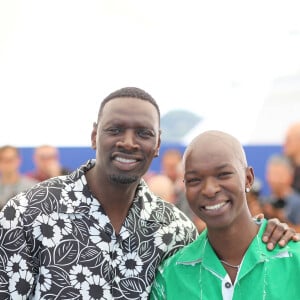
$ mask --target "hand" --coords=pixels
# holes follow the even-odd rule
[[[273,250],[277,242],[279,246],[284,247],[287,243],[287,242],[291,240],[296,242],[300,240],[300,234],[296,233],[295,229],[292,228],[288,226],[288,224],[280,222],[278,218],[273,218],[268,220],[267,226],[262,238],[263,242],[267,243],[267,249],[269,250]],[[261,218],[261,214],[256,217]]]

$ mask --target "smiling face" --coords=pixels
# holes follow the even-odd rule
[[[243,217],[250,214],[247,207],[245,188],[251,187],[254,177],[252,168],[246,167],[246,159],[242,148],[238,142],[231,136],[221,132],[210,131],[198,136],[191,144],[188,148],[184,156],[186,195],[189,203],[193,211],[206,223],[208,228],[221,228],[229,226],[238,218]]]
[[[157,111],[154,105],[147,101],[134,98],[123,97],[113,99],[106,103],[100,116],[97,124],[94,125],[92,136],[92,145],[96,150],[96,166],[98,174],[113,183],[120,184],[130,184],[139,181],[142,176],[146,173],[154,157],[157,156],[160,143],[159,116]]]
[[[286,133],[285,140],[283,145],[283,149],[286,156],[290,157],[294,162],[295,160],[297,164],[298,163],[300,150],[300,123],[295,123],[290,126]]]
[[[19,173],[19,168],[21,163],[21,159],[17,149],[13,147],[8,146],[0,149],[0,174],[5,177],[14,175]]]

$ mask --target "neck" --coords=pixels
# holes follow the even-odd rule
[[[253,239],[256,235],[258,231],[258,227],[252,219],[250,214],[245,217],[240,218],[240,221],[236,221],[235,224],[223,229],[217,230],[210,230],[208,227],[208,236],[209,240],[219,259],[224,261],[231,265],[238,266],[241,262],[246,251]]]
[[[98,200],[109,218],[112,225],[118,234],[127,216],[130,207],[133,201],[136,191],[139,182],[132,184],[128,185],[120,184],[113,184],[110,182],[102,180],[101,179],[97,180],[97,175],[93,173],[94,168],[86,172],[86,177],[89,188],[94,197]]]

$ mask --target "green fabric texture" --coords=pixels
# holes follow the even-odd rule
[[[167,299],[172,300],[181,299],[196,300],[203,299],[215,300],[222,299],[230,299],[234,300],[243,299],[256,300],[261,299],[268,300],[283,299],[287,300],[300,298],[300,242],[290,242],[286,247],[282,248],[278,246],[272,251],[267,251],[266,244],[261,241],[266,225],[266,220],[264,220],[257,235],[253,240],[248,249],[245,255],[234,285],[234,290],[232,295],[228,295],[225,286],[227,273],[211,246],[207,238],[207,231],[205,230],[194,242],[182,249],[163,263],[158,270],[156,279],[152,287],[150,300]]]

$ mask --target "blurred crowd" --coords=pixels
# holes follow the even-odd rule
[[[300,232],[300,121],[290,125],[286,132],[281,153],[275,153],[270,157],[266,163],[265,174],[265,180],[257,177],[250,191],[247,195],[248,201],[248,205],[253,216],[262,213],[268,218],[276,217],[281,221],[296,229],[296,231]],[[0,210],[8,200],[8,199],[40,182],[49,178],[70,173],[70,170],[61,165],[58,148],[50,145],[42,145],[35,148],[33,153],[32,161],[35,168],[23,175],[20,171],[22,160],[19,149],[11,145],[0,146]],[[196,216],[191,210],[185,197],[183,177],[182,152],[175,148],[169,148],[161,155],[161,160],[160,171],[154,174],[148,172],[144,178],[152,191],[163,199],[172,203],[180,209],[193,221],[200,232],[205,228],[205,223]],[[262,196],[263,180],[268,186],[269,193]]]
[[[286,132],[282,147],[282,152],[271,155],[266,163],[265,176],[265,180],[257,177],[250,191],[247,195],[248,205],[251,212],[254,217],[262,212],[266,218],[277,218],[281,221],[286,223],[291,227],[295,228],[298,233],[300,230],[300,121],[290,125]],[[182,153],[176,149],[169,149],[162,154],[161,165],[161,170],[159,174],[150,174],[145,178],[150,188],[154,192],[166,200],[172,202],[192,219],[200,232],[205,228],[205,223],[193,214],[185,198],[181,163]],[[269,193],[266,195],[262,195],[263,181],[265,181],[268,186]]]
[[[35,148],[32,159],[34,165],[34,169],[24,175],[20,172],[22,161],[19,149],[11,145],[7,145],[0,147],[0,210],[9,199],[21,192],[26,190],[39,182],[56,176],[68,174],[70,172],[61,165],[58,148],[50,145],[42,145]]]

